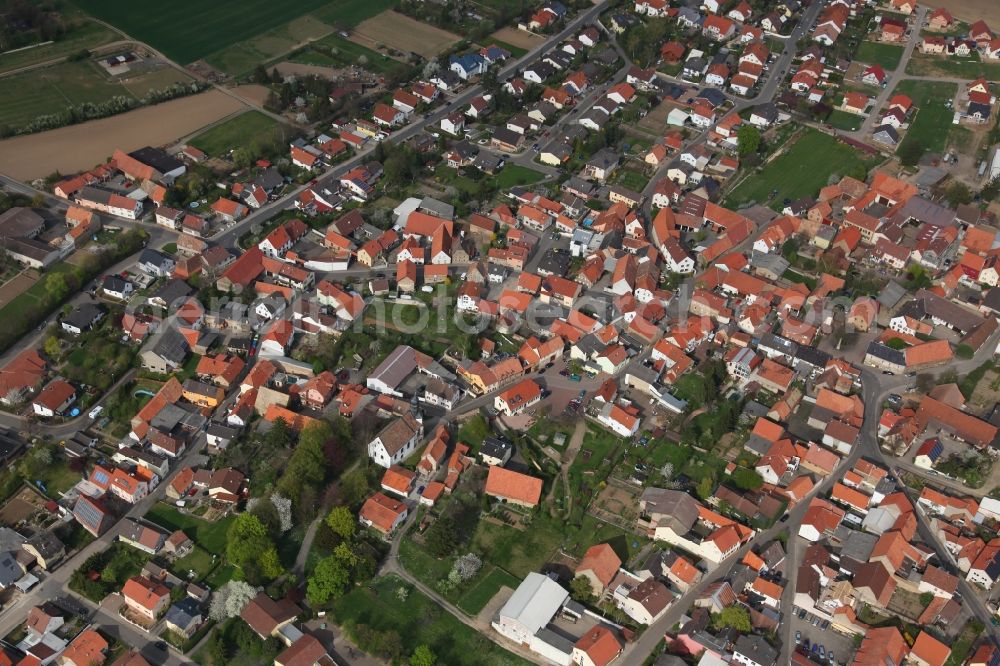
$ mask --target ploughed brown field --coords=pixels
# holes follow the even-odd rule
[[[0,173],[25,181],[47,176],[55,171],[70,174],[85,170],[104,162],[118,147],[128,152],[145,146],[159,146],[171,143],[203,127],[244,108],[241,102],[216,89],[195,95],[174,100],[111,117],[40,133],[17,137],[0,142]]]
[[[459,36],[436,27],[416,20],[394,11],[388,10],[362,22],[352,30],[349,40],[378,52],[378,45],[388,46],[405,53],[415,52],[426,58],[434,57],[447,47],[459,41]]]

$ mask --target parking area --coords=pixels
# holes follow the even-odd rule
[[[830,628],[828,622],[797,607],[793,607],[792,622],[792,631],[799,648],[808,649],[810,657],[815,663],[830,665],[834,664],[842,665],[849,663],[856,649],[853,638],[842,634]]]

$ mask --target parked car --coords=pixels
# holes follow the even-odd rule
[[[802,644],[801,643],[801,632],[796,630],[795,635],[795,641],[796,645]]]
[[[575,382],[580,382],[582,379],[581,375],[577,374],[573,374],[569,375],[569,380]]]

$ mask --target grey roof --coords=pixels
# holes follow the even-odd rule
[[[368,381],[377,380],[392,388],[399,386],[409,375],[417,369],[417,363],[415,349],[406,345],[400,345],[381,363],[369,374]]]
[[[13,551],[5,551],[0,554],[0,589],[6,588],[18,581],[24,575],[24,571],[17,562]]]
[[[83,303],[78,306],[68,315],[62,319],[62,323],[67,324],[76,328],[83,330],[90,326],[96,319],[103,315],[103,309],[98,305],[90,303]]]
[[[4,527],[0,529],[0,551],[15,551],[20,550],[22,544],[26,542],[26,538],[11,528]]]
[[[983,318],[975,312],[925,289],[920,289],[915,295],[915,299],[922,302],[924,311],[927,315],[941,320],[953,327],[964,332],[970,331],[983,323]]]
[[[919,196],[913,196],[906,202],[897,214],[902,220],[915,220],[940,227],[956,225],[954,210],[945,207]]]
[[[105,290],[117,293],[123,293],[129,282],[117,275],[106,275],[102,283],[102,288]]]
[[[185,628],[189,627],[192,623],[200,621],[201,617],[200,607],[197,601],[190,597],[185,597],[171,605],[165,616],[166,621],[178,627]]]
[[[850,558],[858,562],[867,562],[878,540],[878,536],[857,530],[850,530],[842,544],[840,554],[841,558]]]
[[[280,172],[275,167],[268,167],[255,179],[254,183],[265,190],[272,190],[282,186],[284,183],[284,179]]]
[[[37,553],[43,558],[49,558],[59,553],[64,549],[64,545],[61,541],[52,531],[46,530],[42,530],[27,539],[24,544],[32,546]]]
[[[188,344],[183,335],[172,326],[166,326],[161,329],[162,333],[150,343],[149,350],[164,359],[176,365],[182,364],[186,357],[188,352]]]
[[[152,301],[155,299],[164,301],[169,306],[178,300],[183,299],[191,294],[193,290],[187,283],[179,279],[170,279],[149,296],[148,300]]]
[[[158,267],[163,265],[166,262],[172,262],[172,260],[165,254],[151,248],[144,248],[140,254],[138,263],[143,264],[151,264]]]
[[[454,206],[445,202],[429,197],[424,197],[419,204],[419,208],[438,217],[450,220],[454,218]]]
[[[779,653],[761,636],[744,636],[738,638],[735,645],[735,652],[747,657],[752,662],[766,666],[770,666],[776,662]]]
[[[574,647],[574,642],[570,640],[550,629],[543,627],[535,631],[535,637],[539,639],[551,648],[555,649],[566,655],[571,655]]]
[[[770,123],[772,123],[776,121],[778,117],[778,108],[772,103],[765,103],[752,109],[752,114],[765,119]]]
[[[749,262],[751,266],[758,269],[767,270],[780,277],[790,266],[790,262],[779,254],[754,251],[751,255]]]
[[[893,281],[889,281],[878,295],[877,300],[881,306],[891,309],[897,305],[901,299],[905,296],[907,292],[905,288],[897,282]]]
[[[576,176],[573,176],[561,185],[561,189],[566,190],[571,190],[589,195],[594,193],[598,189],[592,182]]]
[[[520,622],[533,633],[547,625],[570,596],[558,583],[544,575],[531,571],[500,610],[498,615]]]
[[[776,335],[772,333],[765,333],[761,338],[757,347],[765,347],[776,350],[788,356],[795,356],[797,349],[797,344],[785,338]]]
[[[620,160],[620,155],[609,148],[603,148],[594,154],[587,162],[587,166],[591,166],[596,168],[607,169],[618,164]]]
[[[831,358],[830,354],[822,351],[815,347],[806,345],[799,345],[795,353],[794,357],[796,361],[808,364],[818,368],[825,368]]]
[[[30,208],[14,207],[0,214],[0,237],[7,238],[19,237],[27,235],[33,232],[44,225],[44,219]]]
[[[129,156],[144,164],[153,168],[163,174],[176,170],[184,166],[183,162],[160,148],[147,146],[129,153]]]
[[[872,341],[869,345],[866,353],[874,357],[899,366],[905,366],[905,355],[903,351],[893,349],[877,341]]]
[[[873,130],[873,136],[882,140],[886,143],[895,144],[899,142],[899,134],[893,126],[888,124],[884,124],[877,127]],[[878,135],[884,135],[881,137]]]
[[[645,514],[660,514],[665,517],[676,533],[683,534],[690,530],[697,521],[699,514],[698,503],[688,494],[680,491],[653,487],[648,487],[644,491],[640,499],[645,505]]]
[[[497,458],[503,458],[507,452],[511,450],[513,445],[509,441],[494,437],[487,437],[483,442],[480,451],[481,455]]]

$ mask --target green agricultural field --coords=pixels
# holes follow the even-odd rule
[[[398,0],[337,0],[333,2],[329,2],[323,7],[313,12],[314,17],[339,28],[344,27],[352,27],[388,9],[394,8],[398,4]]]
[[[204,59],[212,66],[231,75],[240,76],[250,73],[257,64],[278,60],[302,44],[319,39],[331,33],[332,27],[310,15],[295,18],[291,21],[248,39],[232,44],[209,55]]]
[[[905,80],[898,85],[892,93],[897,94],[901,93],[910,96],[916,110],[900,147],[909,142],[918,142],[926,151],[939,152],[944,151],[952,124],[954,110],[945,106],[945,102],[953,100],[957,90],[957,83]]]
[[[243,146],[261,145],[277,140],[290,132],[289,128],[270,117],[258,111],[248,111],[207,130],[187,142],[211,156],[218,157],[226,157],[232,149]]]
[[[116,40],[119,36],[112,30],[89,19],[74,24],[62,38],[52,43],[15,51],[0,55],[0,73],[5,73],[18,68],[49,61],[75,54],[85,49],[91,49]]]
[[[212,3],[201,0],[177,0],[159,5],[154,12],[146,5],[125,0],[80,0],[76,4],[89,13],[116,27],[131,37],[147,43],[178,63],[187,64],[238,42],[252,38],[276,26],[280,26],[313,11],[326,7],[333,17],[337,15],[333,8],[338,5],[327,0],[299,0],[295,2],[277,2],[273,0],[216,0]],[[367,2],[366,7],[375,3]]]
[[[933,76],[945,78],[958,78],[971,79],[984,78],[994,81],[1000,79],[1000,62],[985,62],[981,61],[978,54],[974,54],[969,58],[961,58],[921,54],[915,52],[908,61],[906,69],[907,74],[918,76]]]
[[[755,201],[761,204],[770,201],[772,190],[778,190],[773,205],[780,205],[785,198],[794,200],[806,196],[815,196],[821,188],[827,184],[831,175],[852,175],[863,178],[876,161],[833,137],[810,128],[802,134],[789,149],[758,172],[752,173],[738,184],[724,202],[727,207],[734,208],[743,203]]]
[[[42,115],[58,112],[68,107],[84,103],[102,103],[115,96],[133,97],[126,88],[110,79],[90,60],[64,63],[13,75],[0,79],[0,99],[5,100],[0,106],[0,125],[19,127]]]
[[[344,67],[358,64],[363,60],[365,68],[377,73],[389,76],[398,75],[403,73],[411,66],[350,41],[337,34],[330,34],[314,43],[308,48],[288,58],[293,62],[330,67]]]
[[[898,66],[904,50],[902,46],[874,42],[866,41],[861,43],[855,55],[855,60],[872,65],[876,64],[880,65],[888,72],[895,70]]]

